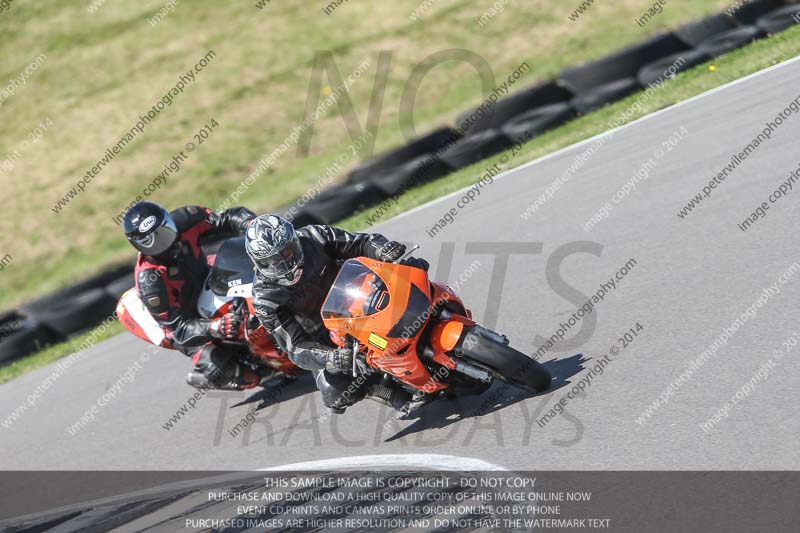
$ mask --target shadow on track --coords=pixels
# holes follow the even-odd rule
[[[260,402],[255,411],[259,411],[279,402],[290,400],[318,390],[317,389],[313,378],[310,372],[306,372],[296,377],[285,378],[277,382],[269,383],[266,387],[258,389],[251,395],[239,402],[232,405],[231,408],[237,407],[255,402]]]
[[[410,425],[386,439],[384,442],[390,442],[429,429],[443,429],[456,422],[493,413],[538,395],[533,392],[505,383],[497,381],[487,391],[478,396],[464,396],[451,400],[434,402],[420,410],[419,417]],[[550,394],[570,383],[569,379],[584,369],[584,364],[591,358],[584,358],[583,354],[577,354],[565,359],[553,360],[543,363],[552,376],[551,387],[542,394]]]

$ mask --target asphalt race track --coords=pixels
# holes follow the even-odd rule
[[[395,421],[386,407],[363,401],[342,416],[327,416],[309,379],[301,379],[276,395],[283,401],[255,412],[255,422],[234,437],[229,433],[259,402],[256,394],[210,392],[167,431],[163,426],[194,392],[183,382],[191,363],[179,354],[163,350],[133,367],[148,347],[127,333],[96,346],[74,364],[17,421],[6,419],[53,370],[54,364],[0,386],[2,470],[43,469],[253,469],[366,455],[439,454],[478,459],[504,468],[529,470],[564,469],[798,469],[800,420],[796,397],[800,349],[783,343],[797,331],[800,269],[784,274],[800,257],[797,232],[799,191],[790,191],[745,233],[736,227],[800,165],[800,117],[792,115],[683,220],[676,214],[800,93],[800,62],[793,60],[620,129],[526,221],[520,215],[591,145],[591,140],[510,172],[486,187],[464,210],[456,208],[463,191],[381,225],[378,229],[393,238],[418,243],[437,277],[461,285],[459,291],[478,319],[508,335],[514,346],[531,353],[581,306],[628,262],[629,271],[593,310],[564,334],[569,343],[554,346],[541,357],[556,377],[554,390],[532,397],[515,388],[498,386],[481,397],[429,406],[419,420]],[[704,363],[685,376],[647,420],[636,420],[738,318],[740,322]],[[539,420],[613,349],[619,351],[591,379],[583,394],[565,400],[565,412],[540,425]],[[611,199],[649,159],[649,176],[617,204]],[[108,400],[74,436],[67,430],[106,393]],[[451,207],[457,210],[453,222],[432,238],[426,233]],[[700,427],[738,393],[740,398],[719,423]],[[608,201],[613,207],[588,233],[582,227]],[[619,339],[638,323],[642,328],[626,348]],[[510,252],[505,275],[502,260],[488,252],[493,248]]]

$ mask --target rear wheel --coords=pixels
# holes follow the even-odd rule
[[[459,347],[464,356],[490,371],[497,378],[508,383],[533,390],[539,393],[547,390],[551,383],[551,376],[547,369],[538,362],[519,351],[497,340],[489,338],[480,334],[475,330],[470,330],[463,336]]]

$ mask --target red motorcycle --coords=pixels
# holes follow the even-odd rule
[[[383,262],[363,257],[345,261],[321,309],[322,318],[335,344],[353,349],[359,356],[354,358],[353,375],[357,376],[364,366],[379,371],[411,392],[422,391],[429,393],[451,392],[460,385],[488,385],[495,379],[538,392],[549,389],[551,378],[549,372],[538,362],[510,346],[507,338],[476,323],[460,298],[447,285],[429,280],[426,271],[409,265]]]
[[[252,304],[252,286],[255,272],[254,265],[245,252],[243,236],[224,240],[215,255],[209,255],[211,269],[198,299],[197,308],[199,315],[204,318],[218,318],[232,311],[240,315],[246,325],[242,338],[234,340],[221,340],[220,343],[233,344],[240,348],[241,361],[259,374],[264,375],[258,370],[273,369],[272,379],[298,375],[301,371],[276,344],[271,334],[260,324],[255,316]],[[142,303],[136,290],[132,287],[120,297],[116,311],[117,317],[127,330],[150,343],[167,348],[173,348],[162,329]]]

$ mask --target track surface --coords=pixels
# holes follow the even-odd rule
[[[684,221],[675,213],[798,94],[800,84],[800,62],[793,61],[623,128],[527,222],[519,216],[588,144],[584,143],[511,172],[488,187],[434,239],[425,233],[462,195],[451,196],[381,225],[379,230],[397,239],[420,243],[436,274],[443,242],[455,242],[452,268],[436,277],[453,282],[477,258],[481,265],[459,291],[480,320],[493,319],[487,307],[495,257],[465,252],[468,242],[541,243],[542,253],[511,256],[495,324],[518,348],[534,352],[536,335],[548,336],[575,311],[578,298],[546,281],[546,264],[558,247],[580,240],[601,243],[602,253],[573,253],[560,266],[564,282],[587,297],[632,257],[639,263],[597,307],[597,326],[584,344],[566,349],[555,348],[542,357],[567,386],[532,398],[515,389],[500,390],[500,405],[485,409],[486,396],[428,407],[421,421],[394,422],[385,407],[363,401],[341,417],[327,417],[308,379],[289,387],[282,403],[259,411],[254,425],[234,438],[227,433],[256,403],[233,407],[251,394],[211,393],[169,431],[161,427],[193,393],[183,380],[191,363],[175,352],[162,351],[153,356],[87,426],[73,436],[66,431],[118,379],[146,346],[127,333],[97,346],[55,382],[34,407],[8,428],[1,427],[1,469],[253,469],[306,461],[374,454],[433,453],[472,457],[514,469],[800,469],[797,441],[800,417],[796,404],[800,347],[785,356],[723,422],[707,433],[699,427],[739,390],[798,327],[799,271],[704,365],[643,425],[635,420],[679,374],[800,257],[796,227],[800,191],[781,200],[745,234],[736,227],[800,162],[796,141],[800,132],[800,116],[789,119]],[[581,228],[675,130],[686,127],[687,137],[663,157],[643,183],[588,234]],[[605,368],[582,397],[568,401],[567,412],[542,428],[535,423],[638,321],[645,330]],[[0,387],[2,420],[53,370],[51,365]],[[565,335],[572,338],[580,322]]]

